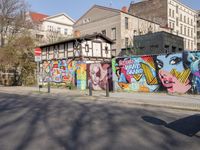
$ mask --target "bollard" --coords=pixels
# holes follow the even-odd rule
[[[42,88],[42,85],[39,85],[39,91],[40,93],[40,89]]]
[[[106,88],[106,97],[109,97],[109,83],[107,81]]]
[[[89,96],[92,96],[92,83],[93,82],[89,81]]]
[[[50,93],[50,82],[48,80],[48,93]]]

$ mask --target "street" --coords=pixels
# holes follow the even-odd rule
[[[182,110],[171,109],[155,107],[148,107],[136,105],[123,104],[106,101],[100,102],[97,100],[91,100],[86,97],[78,98],[74,95],[64,96],[53,96],[46,94],[21,94],[0,92],[0,149],[4,150],[84,150],[167,150],[177,149],[178,150],[198,150],[200,146],[200,114],[197,112]]]

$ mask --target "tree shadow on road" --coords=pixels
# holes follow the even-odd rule
[[[145,121],[150,123],[154,125],[160,125],[175,131],[187,136],[192,137],[194,136],[199,137],[197,134],[200,130],[200,116],[199,114],[195,114],[197,115],[194,115],[182,118],[169,123],[166,122],[158,118],[153,117],[149,116],[142,116],[142,119]]]
[[[5,150],[9,149],[18,150],[46,149],[71,150],[116,150],[145,149],[154,148],[154,147],[165,150],[172,149],[171,144],[175,147],[181,147],[179,141],[173,133],[162,129],[158,129],[155,135],[155,131],[141,120],[141,116],[155,116],[158,114],[162,116],[166,116],[166,113],[162,111],[152,111],[140,108],[124,107],[107,103],[89,102],[85,102],[84,99],[80,102],[76,101],[76,97],[69,96],[64,98],[58,96],[55,98],[43,96],[22,96],[15,94],[6,94],[0,93],[0,143],[1,149]],[[144,117],[144,120],[159,125],[167,125],[164,121],[160,122],[152,117]],[[151,138],[153,134],[156,138]],[[162,139],[156,137],[156,136],[164,138]],[[177,129],[176,125],[172,125]]]

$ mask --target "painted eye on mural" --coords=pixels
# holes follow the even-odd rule
[[[157,59],[156,62],[159,69],[163,68],[163,62],[161,60]]]
[[[182,60],[182,58],[178,57],[172,57],[170,60],[169,64],[174,65],[175,65],[179,64]]]

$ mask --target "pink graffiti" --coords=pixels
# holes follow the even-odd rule
[[[119,66],[125,66],[131,64],[135,63],[134,62],[134,60],[130,59],[132,60],[120,60],[119,62]]]
[[[200,77],[200,72],[199,71],[192,74],[196,75],[194,76]]]
[[[166,87],[169,93],[186,93],[191,87],[190,83],[189,85],[189,80],[188,80],[184,83],[182,83],[174,76],[170,73],[166,71],[162,70],[159,70],[159,77],[164,87]]]

